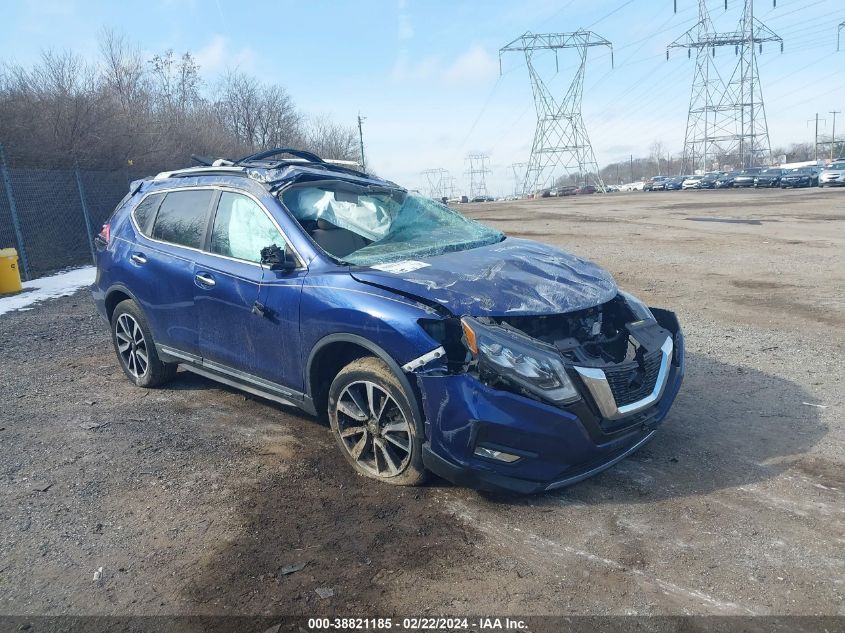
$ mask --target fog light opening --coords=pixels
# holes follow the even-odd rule
[[[477,456],[487,458],[506,463],[513,463],[521,459],[521,456],[481,446],[477,446],[473,453]]]

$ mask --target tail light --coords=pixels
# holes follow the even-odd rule
[[[97,236],[97,239],[104,245],[108,245],[110,238],[110,223],[105,223],[102,227],[100,232]]]

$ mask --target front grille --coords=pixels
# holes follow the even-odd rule
[[[658,350],[644,356],[642,368],[635,362],[627,363],[604,371],[608,384],[616,402],[618,408],[638,401],[649,395],[655,387],[662,360],[662,352]]]

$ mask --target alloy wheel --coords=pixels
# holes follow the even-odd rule
[[[411,459],[412,441],[410,424],[395,399],[383,388],[371,381],[357,381],[345,387],[338,398],[336,409],[338,433],[346,450],[359,467],[375,477],[387,478],[402,474]]]
[[[115,331],[118,353],[124,365],[133,377],[139,378],[145,375],[149,366],[149,360],[146,342],[142,329],[136,320],[128,312],[119,315],[115,325]]]

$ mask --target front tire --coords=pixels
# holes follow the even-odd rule
[[[339,372],[330,386],[328,401],[328,415],[333,434],[345,458],[359,474],[395,485],[412,486],[424,483],[427,473],[422,462],[422,445],[424,434],[422,421],[417,419],[409,398],[398,379],[384,362],[374,357],[365,357],[353,361]]]
[[[119,303],[114,310],[111,320],[112,341],[120,364],[125,374],[136,386],[150,388],[166,383],[176,374],[177,365],[161,361],[157,353],[155,343],[148,324],[140,308],[133,300],[128,299]]]

